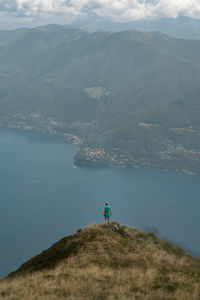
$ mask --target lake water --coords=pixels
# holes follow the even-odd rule
[[[74,168],[73,163],[73,156],[76,150],[74,145],[67,143],[58,137],[0,129],[0,276],[5,276],[11,271],[19,267],[23,262],[47,248],[64,236],[75,233],[77,229],[91,223],[103,222],[103,209],[105,201],[109,201],[113,212],[113,220],[139,228],[156,227],[165,238],[175,241],[195,252],[200,254],[200,240],[199,236],[200,220],[200,177],[156,169],[90,169]]]

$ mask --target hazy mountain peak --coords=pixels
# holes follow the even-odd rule
[[[116,22],[109,20],[105,18],[94,16],[88,16],[86,17],[80,18],[71,23],[71,26],[83,29],[90,32],[99,31],[122,31],[130,29],[134,29],[140,31],[156,31],[165,33],[173,36],[179,38],[187,38],[196,39],[194,38],[200,39],[200,20],[182,16],[175,19],[171,18],[165,18],[154,20],[143,20],[128,22]]]

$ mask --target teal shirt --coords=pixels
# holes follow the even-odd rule
[[[106,205],[105,207],[104,205],[105,214],[106,216],[110,216],[110,206]]]

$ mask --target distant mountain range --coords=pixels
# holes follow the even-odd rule
[[[113,32],[128,30],[135,30],[144,32],[153,31],[161,32],[179,38],[196,39],[200,39],[200,19],[194,19],[186,17],[181,17],[174,19],[168,18],[164,18],[156,20],[144,20],[129,22],[114,22],[110,20],[103,18],[95,16],[86,16],[88,17],[78,18],[77,20],[70,24],[73,27],[82,29],[89,32],[101,31],[115,31]]]
[[[114,32],[130,30],[134,30],[144,32],[154,31],[164,33],[172,36],[177,38],[194,39],[200,39],[200,19],[195,19],[183,16],[174,19],[170,18],[163,18],[155,20],[143,20],[128,22],[115,22],[110,19],[93,15],[88,15],[90,16],[79,17],[71,23],[66,23],[66,18],[61,17],[57,18],[51,18],[49,23],[57,24],[58,23],[63,26],[69,26],[73,28],[77,28],[89,32],[101,32],[110,31]],[[34,28],[40,26],[45,26],[46,20],[40,19],[42,20],[34,20],[22,23],[13,23],[7,24],[0,21],[0,42],[1,38],[2,31],[7,31],[5,32],[10,38],[10,35],[16,34],[21,27],[26,28]],[[13,29],[17,27],[17,30],[13,30],[13,33],[12,33],[4,29]]]
[[[106,165],[156,167],[168,168],[200,173],[200,90],[199,86],[200,78],[200,41],[192,40],[176,39],[165,34],[156,32],[143,33],[135,31],[88,33],[82,30],[58,25],[49,25],[32,29],[25,29],[10,31],[5,34],[1,31],[0,62],[0,123],[9,126],[46,131],[64,136],[76,140],[79,144],[80,149],[75,158],[75,164],[86,166],[102,166]]]

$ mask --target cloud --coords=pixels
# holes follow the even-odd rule
[[[200,18],[200,0],[0,0],[0,12],[2,13],[11,14],[19,17],[48,16],[62,15],[68,17],[73,17],[90,14],[111,18],[118,21],[126,21],[146,19],[155,19],[165,17],[170,17],[175,18],[181,15],[192,17]]]

